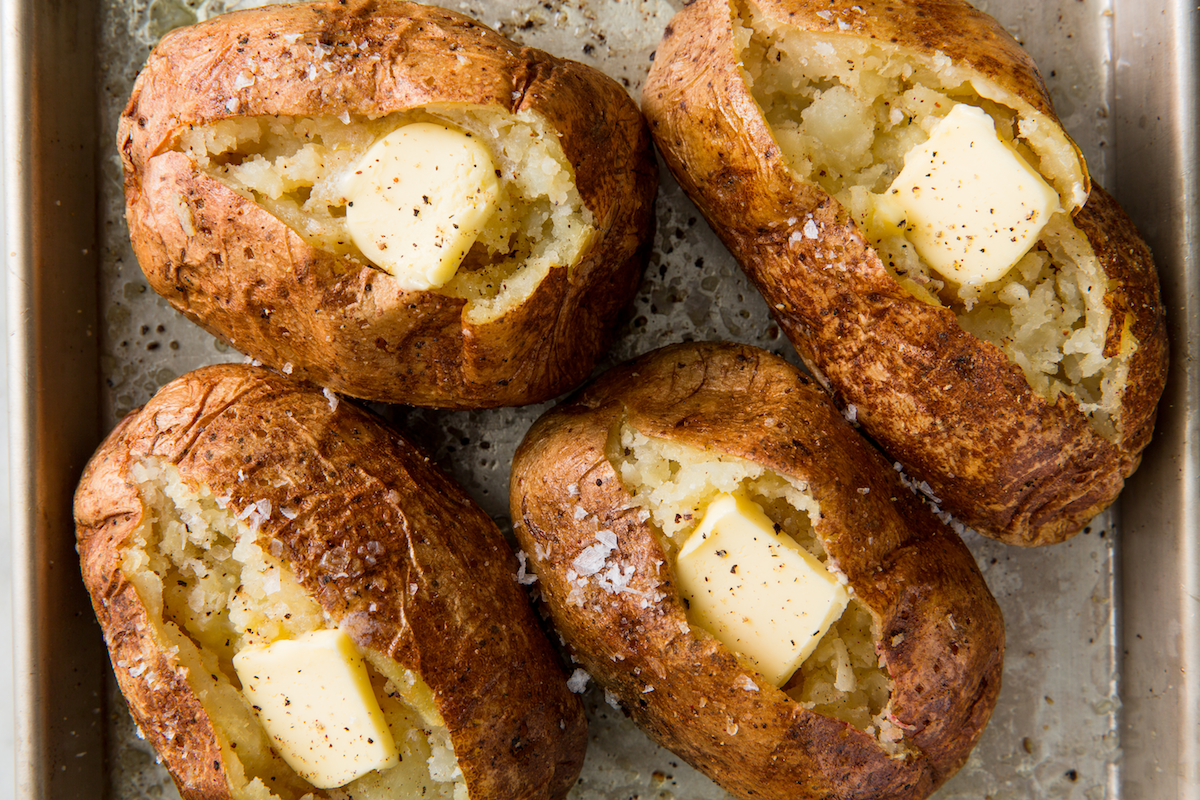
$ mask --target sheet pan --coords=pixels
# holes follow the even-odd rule
[[[1011,28],[1038,60],[1066,126],[1080,143],[1095,176],[1122,200],[1155,250],[1169,307],[1173,364],[1155,443],[1116,510],[1097,519],[1086,533],[1056,548],[1022,552],[973,536],[968,540],[1005,612],[1010,637],[1004,692],[992,723],[969,763],[939,798],[1162,798],[1195,796],[1200,789],[1200,479],[1199,372],[1194,363],[1200,341],[1196,124],[1198,11],[1184,0],[994,0],[979,4]],[[79,470],[105,430],[169,379],[203,363],[241,358],[187,324],[147,290],[129,251],[119,205],[119,170],[112,145],[115,118],[151,42],[171,27],[217,13],[222,0],[12,0],[0,5],[4,151],[3,192],[9,347],[13,563],[15,574],[19,797],[173,797],[175,790],[134,732],[113,683],[75,562],[69,502]],[[695,337],[747,341],[796,359],[756,295],[678,187],[663,179],[655,255],[609,364],[671,342]],[[636,97],[653,46],[678,3],[673,0],[468,0],[456,6],[523,42],[591,63],[624,82]],[[546,406],[485,412],[447,413],[391,408],[384,413],[408,428],[504,527],[508,460],[526,427]],[[594,732],[588,762],[573,798],[723,798],[725,793],[640,734],[594,690],[586,696]]]

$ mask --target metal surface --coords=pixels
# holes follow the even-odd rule
[[[1124,796],[1130,800],[1200,797],[1200,446],[1200,367],[1197,363],[1200,332],[1200,149],[1197,145],[1197,101],[1200,96],[1200,7],[1195,3],[1158,0],[1118,0],[1115,44],[1118,160],[1115,189],[1154,250],[1160,273],[1172,345],[1172,372],[1159,410],[1156,437],[1122,499],[1122,585],[1123,604],[1121,693],[1123,700]]]
[[[105,658],[99,632],[80,582],[72,532],[70,499],[79,474],[99,435],[96,306],[95,154],[94,5],[59,1],[0,3],[4,106],[5,276],[7,294],[11,495],[10,531],[13,538],[18,792],[20,797],[91,798],[103,779],[103,720],[101,713]]]
[[[1120,546],[1108,513],[1067,544],[1033,551],[1009,548],[975,536],[967,539],[1006,615],[1009,649],[1000,704],[977,750],[938,798],[1170,798],[1196,794],[1200,665],[1197,630],[1197,400],[1197,246],[1195,5],[1183,0],[992,0],[976,3],[1012,29],[1038,61],[1062,119],[1087,156],[1092,173],[1125,203],[1156,250],[1172,315],[1173,371],[1157,440],[1123,502]],[[10,339],[13,511],[18,602],[18,702],[22,798],[97,797],[174,797],[175,790],[135,731],[110,680],[105,726],[97,717],[98,695],[109,670],[74,563],[69,501],[79,469],[101,433],[168,380],[203,363],[241,358],[184,320],[148,289],[127,245],[114,140],[115,120],[152,42],[173,27],[264,0],[6,0],[0,3],[5,113],[4,191]],[[646,277],[606,366],[672,341],[715,338],[751,342],[796,360],[758,296],[674,182],[665,177],[659,199],[658,239]],[[623,82],[636,97],[653,49],[679,0],[468,0],[450,4],[519,40],[598,67]],[[404,427],[506,528],[508,464],[516,444],[543,407],[452,413],[395,408],[379,409]],[[585,697],[593,727],[588,762],[572,800],[723,799],[725,792],[647,740],[593,688]]]

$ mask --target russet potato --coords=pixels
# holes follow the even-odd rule
[[[1128,218],[1104,190],[1091,183],[1083,159],[1059,122],[1035,65],[1000,24],[960,0],[829,2],[813,0],[696,0],[672,19],[659,49],[641,101],[665,161],[754,282],[806,364],[889,454],[931,487],[943,508],[980,533],[1020,546],[1054,543],[1072,536],[1116,497],[1149,441],[1167,369],[1164,313],[1151,254]],[[978,275],[934,268],[911,219],[884,213],[893,192],[922,189],[898,178],[948,117],[965,107],[984,115],[994,149],[1016,154],[1057,199],[1021,252]],[[941,213],[928,238],[972,242],[976,234]],[[958,209],[993,202],[985,192],[968,192]],[[960,152],[951,154],[972,169],[972,155]]]

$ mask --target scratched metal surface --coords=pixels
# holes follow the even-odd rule
[[[1067,544],[1030,552],[1006,547],[973,535],[968,541],[1005,613],[1009,645],[1003,689],[993,720],[966,766],[937,796],[941,798],[1116,798],[1121,757],[1118,722],[1114,557],[1117,535],[1108,514]],[[242,357],[191,325],[148,289],[129,248],[121,207],[120,166],[114,144],[116,119],[151,45],[168,30],[232,9],[265,4],[257,0],[106,0],[102,7],[99,44],[101,107],[101,318],[104,419],[108,427],[171,379],[199,365]],[[603,367],[671,342],[692,339],[729,339],[758,345],[795,361],[795,355],[723,247],[673,181],[664,176],[658,206],[658,235],[650,265],[615,347]],[[1110,183],[1113,144],[1111,0],[1064,0],[1044,3],[992,0],[977,4],[1000,19],[1027,47],[1040,65],[1064,124],[1080,145],[1097,180]],[[450,4],[524,43],[591,64],[621,81],[637,97],[655,45],[679,0],[469,0]],[[508,530],[508,465],[519,439],[546,406],[457,413],[391,408],[382,411],[405,428]],[[593,688],[585,695],[591,721],[590,748],[582,779],[571,795],[576,800],[672,799],[705,800],[728,797],[718,786],[649,741]],[[148,747],[139,740],[110,679],[108,718],[110,790],[118,798],[175,798],[176,790]]]

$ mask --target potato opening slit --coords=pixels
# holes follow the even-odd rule
[[[448,733],[436,709],[428,686],[416,675],[381,655],[363,651],[372,688],[400,753],[400,764],[384,771],[372,771],[342,787],[318,792],[278,755],[245,695],[232,664],[233,655],[246,646],[266,644],[334,626],[280,558],[282,545],[257,534],[258,523],[272,511],[260,503],[249,513],[239,512],[205,486],[192,486],[183,481],[174,465],[156,458],[136,464],[131,473],[142,497],[144,516],[138,528],[123,545],[122,571],[146,607],[156,640],[186,671],[185,678],[214,725],[233,796],[239,800],[306,800],[320,796],[344,800],[411,796],[466,800],[467,794]]]
[[[608,446],[608,456],[625,488],[648,514],[673,565],[685,541],[700,522],[706,508],[722,493],[745,497],[758,504],[776,527],[829,568],[829,558],[812,524],[820,515],[819,505],[805,486],[751,461],[642,434],[625,421],[615,428]],[[896,758],[910,752],[903,740],[903,731],[889,720],[891,680],[877,658],[878,630],[872,614],[851,595],[850,603],[817,644],[813,651],[782,688],[792,699],[819,714],[836,718],[876,738],[882,747]],[[693,630],[704,630],[689,607],[688,621]]]
[[[929,139],[931,130],[960,102],[982,109],[994,122],[998,137],[1012,147],[1060,193],[1062,207],[1071,208],[1073,186],[1082,176],[1069,145],[1050,136],[1047,125],[1031,124],[997,98],[998,87],[982,85],[944,56],[934,58],[930,65],[899,47],[850,35],[802,31],[766,17],[750,2],[735,5],[733,31],[743,76],[789,166],[799,180],[817,184],[841,203],[874,247],[888,272],[913,296],[929,304],[951,308],[964,330],[999,347],[1022,371],[1036,393],[1053,403],[1061,392],[1074,398],[1096,432],[1114,441],[1120,433],[1113,419],[1120,407],[1120,394],[1137,341],[1126,332],[1116,353],[1105,349],[1112,311],[1105,301],[1109,282],[1087,238],[1064,210],[1053,214],[1034,247],[1001,277],[990,282],[957,284],[932,270],[909,240],[880,218],[873,198],[886,192],[903,167],[906,153]]]
[[[466,317],[476,324],[495,319],[526,300],[553,269],[572,267],[598,231],[576,187],[574,172],[554,132],[540,116],[531,112],[509,113],[482,106],[446,105],[426,107],[376,118],[297,117],[275,116],[232,118],[181,130],[173,147],[191,158],[201,171],[269,211],[315,248],[377,268],[353,242],[346,221],[346,200],[339,185],[343,176],[373,144],[402,126],[428,121],[472,135],[487,146],[500,176],[501,199],[458,272],[446,284],[431,290],[467,301]]]

